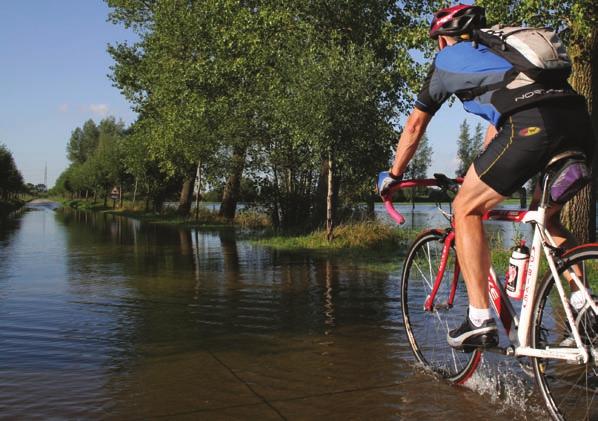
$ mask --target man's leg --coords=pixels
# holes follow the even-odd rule
[[[449,332],[448,337],[449,344],[457,349],[467,345],[476,346],[494,346],[498,341],[496,326],[489,312],[489,305],[487,279],[490,267],[490,253],[484,233],[482,222],[482,215],[506,199],[478,178],[475,168],[471,166],[453,203],[453,210],[456,241],[456,250],[460,267],[466,284],[470,307],[468,318],[460,327]]]
[[[566,249],[567,249],[577,245],[577,241],[573,235],[562,225],[560,215],[563,205],[559,204],[552,204],[546,209],[545,219],[546,217],[545,224],[547,229],[555,241],[556,245]],[[541,198],[542,191],[539,181],[536,185],[530,206],[530,209],[536,210]]]
[[[479,308],[489,308],[487,282],[490,266],[490,252],[484,234],[482,222],[482,217],[485,212],[493,208],[506,198],[480,180],[473,166],[471,166],[467,173],[462,186],[453,203],[454,218],[456,241],[456,250],[459,262],[467,288],[470,305]]]
[[[556,244],[558,246],[566,250],[578,244],[577,240],[566,227],[562,225],[560,215],[563,205],[557,204],[553,204],[546,210],[545,221],[546,227]],[[585,295],[579,289],[574,281],[572,276],[566,271],[563,275],[568,283],[571,291],[570,302],[575,311],[580,311],[586,303]],[[541,189],[539,183],[536,187],[530,208],[535,209],[541,198]],[[581,265],[574,265],[573,269],[575,273],[579,278],[583,279],[583,270]]]

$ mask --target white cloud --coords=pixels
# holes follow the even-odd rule
[[[92,104],[89,106],[89,110],[94,114],[96,114],[100,116],[104,116],[108,114],[109,109],[108,105],[104,104]]]
[[[66,103],[62,103],[58,108],[59,112],[64,113],[68,112],[69,110],[69,105]]]

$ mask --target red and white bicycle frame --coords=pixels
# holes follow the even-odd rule
[[[539,349],[530,347],[530,338],[533,304],[536,294],[539,267],[542,252],[545,256],[551,271],[570,326],[575,326],[574,319],[553,255],[553,251],[556,245],[553,239],[544,227],[546,208],[540,207],[536,211],[518,210],[492,210],[483,215],[483,220],[491,220],[534,224],[534,233],[527,272],[525,289],[519,319],[505,291],[492,268],[488,277],[488,290],[491,303],[505,330],[512,345],[506,350],[509,355],[559,359],[566,360],[581,364],[587,363],[589,357],[577,329],[571,329],[577,348],[568,347]],[[453,230],[448,230],[444,241],[441,262],[432,290],[425,302],[424,307],[426,311],[433,311],[434,307],[443,306],[452,307],[455,296],[460,273],[459,263],[456,258],[451,287],[447,303],[436,303],[436,295],[443,279],[450,251],[454,244],[455,235]],[[568,274],[579,290],[583,291],[594,312],[598,315],[598,307],[577,274],[571,269]],[[438,179],[427,179],[425,180],[405,180],[392,190],[418,186],[438,186]],[[388,213],[399,224],[404,224],[404,217],[394,209],[391,199],[387,198],[384,203]],[[595,354],[594,359],[598,358]]]

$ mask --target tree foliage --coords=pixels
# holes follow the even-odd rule
[[[458,167],[456,171],[456,176],[464,176],[467,172],[469,168],[481,151],[483,140],[483,134],[482,127],[480,123],[477,124],[473,136],[470,132],[470,127],[466,120],[464,120],[460,126],[460,132],[458,140],[458,148],[457,153]]]
[[[16,165],[12,154],[5,145],[0,144],[0,199],[5,200],[10,199],[18,194],[26,191],[27,189],[24,183],[23,177]]]
[[[67,158],[74,163],[81,164],[85,162],[95,150],[97,148],[99,139],[99,131],[94,121],[90,119],[85,122],[82,128],[76,128],[72,133],[69,141],[67,145]]]
[[[252,180],[257,190],[257,201],[270,212],[274,223],[283,227],[322,222],[326,179],[331,174],[335,209],[370,192],[373,174],[384,166],[396,134],[397,117],[411,103],[411,89],[416,86],[420,69],[411,55],[411,49],[421,47],[425,34],[421,13],[410,5],[400,6],[394,2],[373,0],[311,1],[165,0],[158,1],[106,0],[111,9],[110,20],[137,32],[138,42],[114,44],[108,49],[115,61],[112,76],[114,82],[140,115],[132,132],[132,147],[146,148],[145,160],[127,161],[126,166],[140,178],[149,166],[168,179],[179,179],[188,183],[198,165],[209,185],[223,185],[223,214],[233,215],[243,179]]]
[[[58,194],[63,193],[82,195],[98,194],[106,198],[109,191],[113,186],[121,184],[125,181],[126,175],[124,163],[124,143],[125,133],[124,122],[115,120],[112,116],[104,119],[97,125],[93,120],[89,120],[84,123],[82,128],[75,128],[67,145],[67,155],[72,164],[58,177],[53,192]]]
[[[428,137],[424,135],[421,140],[417,150],[409,164],[408,168],[404,175],[404,179],[416,179],[427,178],[427,172],[431,164],[433,151],[429,143]]]

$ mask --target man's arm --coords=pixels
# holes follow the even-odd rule
[[[424,133],[428,124],[432,117],[432,115],[416,108],[410,115],[407,121],[398,143],[395,159],[391,171],[391,175],[398,176],[404,173],[409,162],[415,153],[420,140]]]

